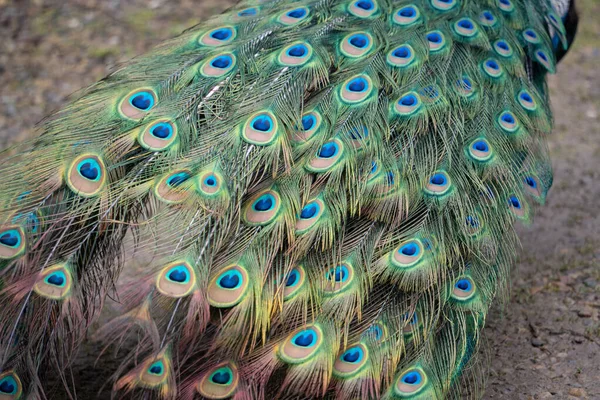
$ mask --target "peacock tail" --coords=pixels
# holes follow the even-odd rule
[[[553,179],[545,139],[552,126],[545,75],[554,72],[571,39],[562,21],[566,8],[554,8],[550,0],[247,0],[122,66],[39,124],[38,138],[3,152],[0,178],[0,399],[46,398],[48,375],[57,376],[74,398],[68,368],[108,298],[119,297],[123,311],[93,335],[118,351],[121,362],[110,385],[116,398],[204,399],[438,399],[482,396],[483,382],[478,349],[488,310],[495,298],[505,298],[510,268],[519,250],[514,221],[530,222],[537,204],[543,204]]]

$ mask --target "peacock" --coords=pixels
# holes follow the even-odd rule
[[[38,124],[38,137],[1,153],[0,176],[0,400],[57,398],[49,391],[50,379],[63,385],[66,398],[76,398],[79,381],[69,371],[85,339],[103,344],[98,357],[116,356],[118,362],[108,386],[114,399],[432,399],[481,397],[485,379],[485,357],[481,357],[482,331],[491,304],[506,297],[510,270],[520,249],[514,222],[530,223],[536,207],[544,203],[553,178],[545,138],[553,128],[546,79],[572,44],[578,22],[573,0],[245,0],[224,13],[205,21],[118,68],[107,77],[75,95],[71,102]],[[111,298],[122,307],[98,328],[101,313]]]

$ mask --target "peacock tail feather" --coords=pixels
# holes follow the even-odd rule
[[[516,220],[529,223],[538,204],[543,204],[553,180],[545,139],[552,125],[545,74],[555,72],[557,42],[567,50],[566,27],[549,0],[247,0],[120,67],[39,125],[39,137],[3,154],[0,180],[0,399],[43,398],[49,365],[68,388],[66,371],[108,297],[117,294],[124,306],[122,313],[94,334],[106,344],[127,349],[112,381],[115,395],[128,398],[196,399],[334,398],[339,399],[436,399],[480,396],[483,385],[477,353],[488,310],[494,299],[505,297],[510,268],[520,248],[513,226]],[[120,275],[128,284],[115,286]]]

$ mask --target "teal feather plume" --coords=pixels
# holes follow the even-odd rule
[[[21,146],[0,164],[0,397],[13,399],[45,396],[46,365],[61,365],[61,380],[92,324],[97,321],[107,296],[118,295],[124,304],[121,314],[94,334],[108,346],[132,348],[123,355],[112,386],[113,394],[130,398],[236,399],[289,398],[433,399],[481,396],[483,384],[477,366],[481,333],[490,304],[506,295],[509,272],[519,248],[514,221],[530,222],[537,204],[543,204],[553,180],[545,139],[552,125],[545,75],[556,69],[552,34],[567,45],[566,29],[549,0],[342,0],[247,1],[218,16],[198,25],[117,69],[39,125],[39,137]]]

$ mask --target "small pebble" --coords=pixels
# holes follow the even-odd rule
[[[578,312],[578,316],[582,318],[589,318],[592,316],[592,312],[590,309],[584,308],[585,309],[580,309]]]
[[[537,347],[542,347],[544,344],[544,342],[540,339],[536,337],[535,337],[531,339],[531,342],[532,346]]]

